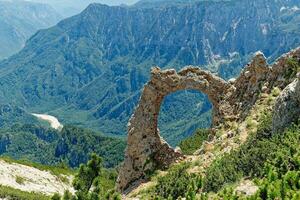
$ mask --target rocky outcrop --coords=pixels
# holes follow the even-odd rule
[[[240,121],[243,121],[248,114],[250,110],[256,102],[259,96],[262,91],[269,93],[275,86],[282,90],[294,81],[297,70],[295,64],[299,67],[300,59],[300,48],[296,48],[298,49],[293,50],[288,53],[283,55],[272,65],[268,65],[265,57],[262,52],[257,52],[254,56],[253,60],[247,65],[245,67],[238,78],[234,81],[231,82],[235,89],[234,93],[227,93],[225,99],[232,107],[234,116]]]
[[[134,182],[146,178],[148,174],[159,168],[167,167],[172,163],[185,157],[181,153],[174,150],[161,138],[157,126],[159,113],[161,104],[165,96],[179,90],[191,89],[200,91],[207,95],[213,106],[212,118],[214,127],[228,121],[243,121],[252,107],[256,102],[261,92],[270,92],[273,87],[284,88],[295,79],[295,76],[291,76],[297,69],[294,64],[298,66],[300,58],[300,48],[299,48],[283,56],[272,66],[267,65],[265,56],[260,52],[256,53],[251,63],[246,66],[239,77],[235,80],[231,80],[227,82],[209,72],[196,67],[187,67],[177,73],[174,69],[162,71],[159,67],[152,68],[151,79],[144,87],[140,101],[135,111],[128,124],[128,142],[125,156],[125,160],[119,171],[119,175],[117,183],[117,187],[119,191],[123,191]],[[293,112],[300,113],[297,109],[290,113],[290,108],[295,107],[299,108],[299,93],[299,81],[295,81],[287,88],[282,100],[278,100],[279,104],[283,103],[284,107],[278,106],[277,111],[279,116],[274,118],[274,123],[279,120],[280,114],[285,113],[289,116],[282,121],[289,121],[295,114]],[[294,65],[289,62],[292,58]],[[283,78],[287,73],[289,76]]]
[[[272,125],[273,129],[273,132],[276,133],[282,131],[288,126],[292,123],[297,121],[300,117],[300,82],[299,77],[300,79],[300,73],[298,76],[299,78],[294,81],[284,89],[280,96],[277,98],[274,109]]]

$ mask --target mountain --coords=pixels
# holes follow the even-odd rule
[[[156,7],[163,7],[161,6],[167,7],[171,5],[182,6],[192,4],[198,2],[206,1],[209,2],[231,1],[233,0],[141,0],[134,4],[134,6],[139,7],[149,7],[147,8]]]
[[[79,0],[31,0],[29,1],[43,3],[51,5],[54,9],[58,11],[62,16],[67,17],[74,16],[72,15],[78,14],[86,8],[89,4],[94,3],[98,3],[110,5],[129,5],[134,3],[138,1],[136,0],[83,0],[85,1]]]
[[[39,125],[39,121],[33,116],[32,115],[21,108],[13,105],[7,104],[1,104],[0,107],[0,128],[5,128],[9,127],[13,124],[22,123],[26,123]]]
[[[19,160],[25,160],[37,163],[49,165],[61,165],[62,163],[67,166],[74,168],[79,167],[79,165],[87,162],[91,153],[96,153],[102,157],[104,162],[104,166],[108,168],[116,167],[123,159],[123,154],[125,147],[125,142],[121,139],[105,137],[101,134],[77,127],[67,125],[60,131],[30,124],[20,125],[17,124],[11,127],[0,129],[0,156],[7,156]]]
[[[279,55],[300,44],[299,4],[297,0],[279,0],[275,2],[270,0],[248,0],[242,1],[234,0],[232,1],[203,1],[181,6],[174,5],[158,7],[144,7],[134,6],[130,7],[110,6],[98,4],[92,4],[80,14],[62,21],[52,28],[39,31],[27,41],[26,45],[19,53],[0,63],[0,103],[6,104],[10,103],[20,107],[29,112],[40,113],[46,112],[61,119],[63,124],[73,124],[97,130],[110,135],[125,135],[127,122],[140,96],[140,90],[144,84],[148,80],[150,68],[155,65],[165,68],[171,67],[178,69],[186,65],[195,65],[211,71],[226,79],[236,76],[255,51],[262,50],[271,62]],[[159,124],[162,134],[172,145],[176,145],[181,139],[192,134],[197,127],[209,127],[211,105],[206,96],[195,91],[189,92],[184,91],[177,94],[168,96],[163,104]]]
[[[52,8],[48,5],[44,4],[27,2],[23,1],[4,1],[0,0],[0,45],[1,43],[0,52],[0,59],[6,58],[20,50],[24,47],[26,40],[30,38],[36,31],[40,29],[47,28],[56,24],[61,18],[59,14]]]

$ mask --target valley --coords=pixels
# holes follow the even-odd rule
[[[51,127],[57,130],[61,130],[63,127],[63,125],[59,122],[57,118],[53,116],[44,114],[38,114],[32,113],[32,115],[36,117],[49,123]]]
[[[46,4],[42,4],[25,1],[11,1],[1,0],[0,3],[0,60],[2,60],[11,56],[21,50],[25,45],[26,41],[40,29],[48,28],[56,24],[62,18],[53,8]]]
[[[300,200],[300,0],[111,0],[82,1],[78,0],[0,0],[0,199],[11,200],[218,200]]]
[[[271,0],[255,1],[197,2],[180,6],[174,5],[159,7],[141,7],[137,5],[130,7],[111,7],[99,4],[92,4],[80,14],[64,20],[52,28],[40,31],[29,39],[22,51],[8,59],[0,63],[0,87],[1,103],[10,103],[13,98],[13,104],[23,108],[30,113],[48,113],[58,118],[65,124],[73,124],[84,128],[87,127],[110,136],[117,136],[126,137],[126,125],[140,97],[140,90],[149,78],[150,67],[157,65],[163,69],[170,68],[179,69],[187,65],[199,66],[203,69],[209,70],[227,80],[237,75],[248,61],[252,54],[258,50],[265,52],[268,62],[272,62],[280,55],[299,45],[298,22],[299,14],[298,10],[280,8],[292,8],[297,5],[297,1],[278,1],[275,5]],[[205,95],[193,92],[180,92],[167,98],[162,109],[163,111],[159,120],[161,133],[172,146],[176,146],[181,140],[190,135],[198,128],[211,126],[210,115],[211,106]],[[224,18],[221,23],[217,15],[210,14],[222,9]],[[249,14],[260,17],[249,18]],[[113,14],[115,20],[110,19]],[[192,107],[187,110],[187,105]]]

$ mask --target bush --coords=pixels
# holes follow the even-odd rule
[[[117,175],[115,171],[103,168],[102,163],[102,159],[98,156],[96,154],[92,154],[90,160],[85,164],[81,165],[78,172],[75,176],[73,183],[74,188],[76,192],[74,196],[68,191],[65,192],[62,198],[64,200],[103,200],[107,199],[112,200],[117,200],[121,199],[120,195],[114,191],[115,182],[117,177]],[[51,197],[60,200],[61,198],[56,195],[56,196]]]
[[[26,192],[16,189],[0,185],[0,198],[6,199],[7,198],[13,200],[49,200],[49,197],[42,194],[36,193],[31,192],[33,193]]]
[[[204,191],[212,191],[216,192],[226,184],[235,182],[246,176],[254,178],[257,177],[263,177],[265,173],[264,166],[269,162],[281,170],[280,173],[284,173],[295,168],[295,164],[291,163],[292,154],[296,152],[296,150],[299,146],[300,141],[299,134],[299,126],[294,126],[283,134],[272,135],[271,132],[272,116],[268,113],[263,116],[259,125],[257,133],[249,138],[248,141],[237,150],[233,151],[229,154],[225,155],[220,159],[215,161],[208,169],[204,180]]]
[[[267,151],[270,155],[266,157],[262,156],[258,160],[265,161],[257,165],[257,160],[254,160],[252,165],[262,166],[260,168],[254,167],[254,171],[258,171],[255,181],[259,188],[258,192],[254,195],[249,197],[245,197],[237,196],[232,187],[226,187],[218,193],[216,199],[246,199],[250,200],[263,199],[285,199],[298,200],[300,196],[300,151],[299,147],[300,141],[300,125],[294,125],[280,135],[275,135],[270,138],[265,138],[261,141],[263,145],[254,147],[263,152]],[[240,158],[233,156],[237,154],[228,154],[227,156],[231,159],[236,158],[237,162],[232,163],[233,160],[229,160],[226,166],[217,165],[215,162],[209,174],[210,178],[205,184],[205,189],[213,189],[217,190],[226,183],[234,182],[239,179],[237,174],[234,170],[230,170],[229,166],[241,164]],[[228,169],[225,173],[233,173],[234,181],[224,178],[219,178],[224,174],[217,174],[213,176],[212,172],[217,172],[221,173],[223,169]],[[249,169],[242,168],[238,168],[235,168],[243,174],[242,177],[250,173]],[[268,152],[268,144],[275,148]],[[243,156],[247,157],[254,152],[251,151]],[[201,199],[208,199],[208,196],[202,195]],[[213,183],[212,177],[216,179],[217,183]],[[224,157],[221,161],[228,158]]]
[[[171,168],[166,176],[160,177],[158,178],[158,182],[155,188],[155,194],[156,199],[177,199],[180,197],[184,197],[187,199],[191,199],[195,196],[197,191],[202,187],[202,178],[194,174],[189,174],[187,171],[189,165],[185,163],[186,164],[177,165]]]
[[[295,78],[297,73],[300,72],[300,64],[296,59],[292,58],[288,59],[287,62],[288,68],[286,70],[284,75],[285,79],[288,79]]]
[[[250,137],[246,143],[242,145],[239,149],[226,154],[220,159],[216,160],[208,169],[204,181],[204,191],[212,191],[216,192],[223,187],[226,183],[233,183],[241,179],[242,177],[247,176],[257,177],[263,173],[263,167],[265,163],[272,154],[277,149],[277,145],[268,139],[271,133],[272,116],[267,113],[262,117],[260,124],[258,126],[258,130],[256,134]]]
[[[25,183],[25,179],[23,177],[17,176],[16,178],[16,182],[21,185],[23,185]]]
[[[210,133],[210,131],[206,129],[199,129],[194,135],[182,141],[179,145],[183,153],[187,155],[191,155],[192,154],[202,146],[203,142],[207,140]]]
[[[61,200],[61,196],[57,193],[55,193],[51,198],[51,200]]]

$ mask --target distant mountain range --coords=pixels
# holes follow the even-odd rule
[[[126,4],[131,5],[138,1],[136,0],[29,0],[33,2],[38,2],[48,4],[50,5],[59,12],[62,16],[67,17],[69,17],[78,14],[86,8],[89,4],[94,3],[100,3],[110,5],[117,5]]]
[[[0,62],[0,103],[6,104],[10,103],[20,107],[29,112],[41,113],[46,112],[59,118],[63,124],[73,124],[98,130],[109,135],[125,135],[127,122],[138,100],[142,86],[148,80],[150,68],[155,65],[165,68],[172,67],[179,69],[186,65],[197,65],[217,73],[226,79],[236,76],[242,68],[236,66],[243,66],[257,49],[263,51],[271,62],[283,53],[300,44],[300,13],[298,0],[245,0],[241,1],[233,0],[231,1],[204,1],[178,5],[146,7],[140,6],[124,7],[117,6],[111,7],[99,4],[92,4],[80,14],[62,21],[52,28],[39,31],[28,41],[22,51],[8,59]],[[159,123],[162,134],[171,144],[175,145],[183,138],[190,135],[197,127],[206,127],[210,125],[210,104],[205,96],[195,91],[189,92],[184,91],[168,97],[163,105]]]
[[[47,28],[56,24],[60,19],[61,21],[61,16],[52,8],[48,5],[38,3],[34,3],[21,1],[0,1],[0,59],[6,58],[22,49],[25,45],[26,40],[33,35],[36,31],[40,29]]]

